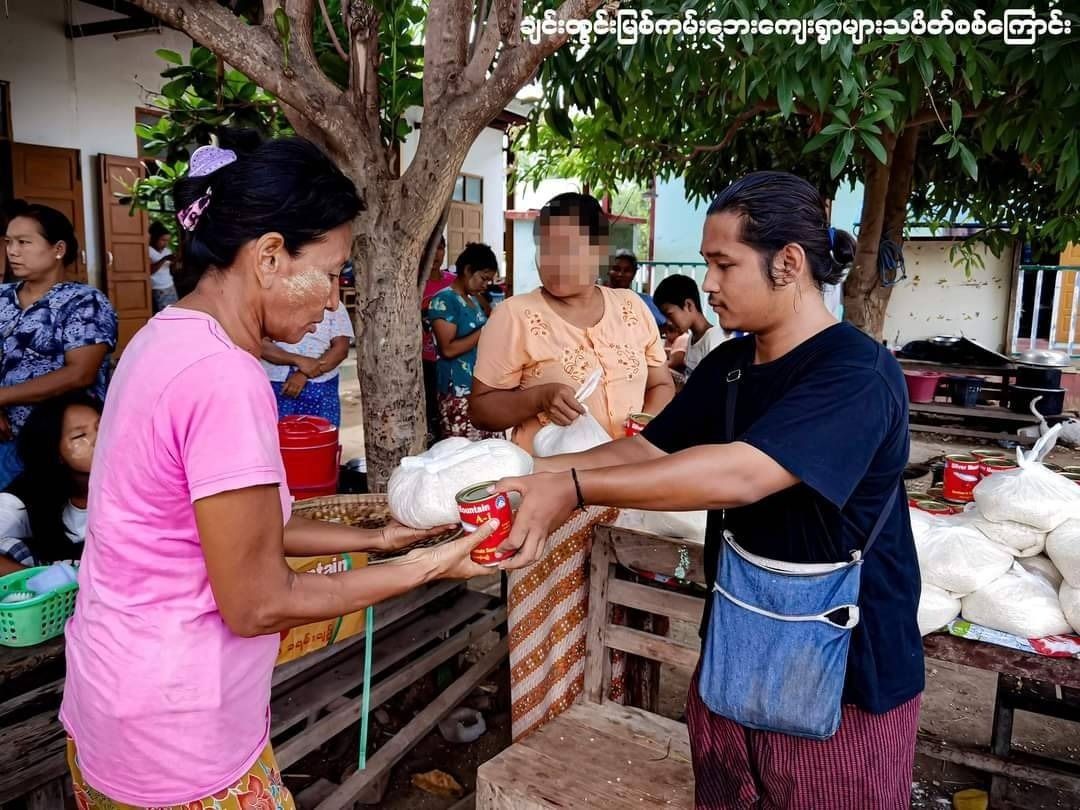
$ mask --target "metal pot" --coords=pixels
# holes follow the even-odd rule
[[[1053,416],[1060,415],[1064,408],[1065,389],[1061,388],[1053,389],[1047,389],[1031,387],[1013,386],[1010,391],[1010,408],[1013,412],[1026,414],[1030,413],[1032,401],[1038,397],[1042,397],[1035,407],[1037,411],[1044,416]]]
[[[1055,367],[1042,367],[1022,365],[1017,368],[1017,386],[1044,389],[1057,389],[1061,387],[1063,369]]]
[[[1036,349],[1022,352],[1017,359],[1019,365],[1042,368],[1068,368],[1071,364],[1070,358],[1067,353],[1059,351],[1046,349]]]

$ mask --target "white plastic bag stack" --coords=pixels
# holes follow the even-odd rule
[[[941,524],[924,531],[916,545],[923,584],[928,583],[956,595],[963,596],[974,592],[996,580],[1013,565],[1013,556],[1003,547],[989,540],[979,531],[963,524],[960,518],[941,520]]]
[[[1080,633],[1080,589],[1070,585],[1067,581],[1063,581],[1059,590],[1059,600],[1064,614],[1069,624],[1075,632]]]
[[[1053,587],[1059,588],[1063,581],[1063,577],[1060,571],[1048,556],[1044,555],[1037,555],[1037,556],[1022,558],[1016,561],[1028,571],[1042,575]]]
[[[929,583],[923,582],[918,608],[918,622],[920,634],[924,636],[941,628],[958,617],[961,611],[961,600],[954,595],[943,589]]]
[[[1018,564],[1014,564],[1007,573],[962,599],[962,615],[966,620],[1025,638],[1039,638],[1071,632],[1071,627],[1065,616],[1055,588],[1042,576],[1028,571]]]
[[[586,406],[586,412],[578,417],[568,426],[549,424],[541,428],[533,438],[533,452],[536,457],[543,458],[568,453],[584,452],[612,440],[610,435],[588,411]],[[585,402],[594,392],[602,378],[603,370],[598,368],[588,378],[575,395],[575,399],[585,407]]]
[[[1047,535],[1046,548],[1047,555],[1058,569],[1065,580],[1074,588],[1080,588],[1080,518],[1072,518],[1064,522]]]
[[[1009,521],[1027,526],[1042,532],[1051,532],[1071,517],[1080,516],[1080,487],[1047,469],[1041,462],[1054,446],[1061,429],[1058,425],[1040,439],[1029,453],[1017,450],[1019,466],[1018,470],[996,473],[982,480],[974,489],[975,500],[979,513],[989,521],[1000,523]]]
[[[1046,532],[1016,521],[991,521],[976,512],[971,516],[969,525],[979,530],[989,539],[1003,546],[1014,556],[1025,558],[1041,554],[1044,549],[1046,541]]]
[[[388,497],[390,512],[397,521],[414,528],[425,529],[460,521],[456,494],[468,486],[505,477],[529,475],[533,468],[532,456],[507,440],[491,439],[474,442],[461,438],[451,438],[438,443],[422,455],[404,458],[388,482]]]

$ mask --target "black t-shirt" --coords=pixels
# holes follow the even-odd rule
[[[850,324],[838,324],[821,332],[772,362],[752,366],[754,336],[729,341],[712,351],[690,377],[684,390],[645,428],[644,438],[669,454],[696,445],[724,443],[728,372],[745,363],[735,410],[735,438],[765,453],[800,480],[800,484],[748,506],[727,510],[725,525],[720,511],[710,512],[705,547],[706,573],[711,583],[716,578],[724,525],[751,553],[790,562],[839,562],[850,558],[850,551],[863,547],[879,514],[900,487],[909,452],[907,396],[900,367],[888,352]],[[916,620],[920,579],[906,499],[901,492],[893,500],[891,517],[861,566],[860,621],[853,632],[843,701],[880,714],[908,701],[924,689],[923,647]],[[710,616],[706,607],[703,630]]]

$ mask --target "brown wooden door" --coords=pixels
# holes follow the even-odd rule
[[[144,167],[139,159],[99,154],[98,161],[101,196],[101,223],[104,277],[107,294],[117,313],[119,323],[117,351],[118,356],[137,330],[143,326],[152,315],[152,304],[148,247],[148,224],[146,212],[140,210],[133,215],[130,211],[130,188],[135,181],[144,175]]]
[[[483,205],[454,201],[450,205],[447,227],[447,261],[452,264],[468,242],[483,242]]]
[[[88,283],[85,247],[85,230],[80,155],[79,150],[17,143],[12,143],[11,150],[14,197],[34,203],[48,205],[64,213],[73,223],[80,246],[76,262],[67,269],[68,280]]]
[[[1060,271],[1061,275],[1060,295],[1058,309],[1056,316],[1056,338],[1059,343],[1066,343],[1069,338],[1070,326],[1079,313],[1073,311],[1073,295],[1080,271]],[[1080,243],[1071,243],[1060,255],[1059,264],[1065,266],[1080,267]]]

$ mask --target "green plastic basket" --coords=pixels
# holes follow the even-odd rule
[[[28,647],[47,641],[63,633],[67,620],[73,615],[78,587],[78,583],[70,583],[54,591],[20,602],[4,604],[0,602],[0,645],[12,647]],[[25,582],[47,567],[35,567],[0,577],[0,600],[12,592],[26,591]]]

